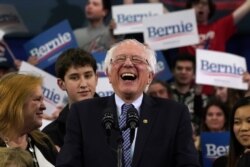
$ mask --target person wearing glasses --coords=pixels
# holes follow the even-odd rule
[[[192,128],[188,108],[184,105],[171,100],[149,96],[144,93],[145,89],[152,82],[156,68],[156,61],[155,52],[143,44],[133,39],[126,39],[114,45],[107,53],[104,64],[107,75],[114,91],[113,95],[107,97],[95,98],[82,101],[72,104],[67,122],[64,144],[58,156],[56,164],[57,167],[115,167],[119,166],[128,167],[175,167],[199,167],[198,155],[192,138]],[[134,122],[138,127],[134,126],[129,126],[125,123],[131,121],[131,115]]]

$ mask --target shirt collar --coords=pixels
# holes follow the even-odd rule
[[[121,114],[121,108],[124,103],[125,103],[119,96],[115,94],[115,101],[117,109],[118,115],[119,117]],[[142,103],[143,95],[142,93],[136,100],[132,102],[132,103],[137,110],[138,112],[139,115],[140,113],[140,107]]]

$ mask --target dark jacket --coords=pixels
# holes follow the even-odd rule
[[[58,118],[54,121],[47,125],[42,131],[42,132],[46,133],[57,146],[62,147],[62,146],[64,142],[63,141],[65,135],[66,121],[68,116],[69,110],[69,105],[66,105],[60,113]]]
[[[69,105],[66,105],[63,109],[59,115],[59,117],[54,121],[47,125],[42,131],[43,132],[47,134],[57,146],[62,147],[64,143],[64,138],[66,131],[66,122],[68,115],[69,111]],[[98,94],[95,93],[94,97],[99,97]]]
[[[58,153],[54,145],[49,139],[45,138],[43,138],[43,140],[45,144],[46,145],[43,145],[39,143],[33,138],[31,134],[28,134],[29,138],[31,139],[31,143],[34,147],[34,144],[40,151],[47,161],[48,161],[52,164],[55,165],[56,161],[56,158]],[[0,147],[6,147],[6,145],[4,141],[0,138]]]
[[[242,154],[239,159],[238,164],[237,163],[236,167],[250,167],[250,152],[249,152]],[[227,167],[227,165],[228,157],[226,156],[222,156],[218,158],[214,161],[213,166],[214,167]]]
[[[237,167],[250,167],[250,152],[249,152],[242,154],[238,162]]]
[[[199,167],[198,155],[192,138],[192,131],[189,113],[187,107],[184,105],[171,100],[159,98],[155,98],[144,95],[140,110],[139,127],[137,131],[133,156],[132,167]],[[66,133],[63,147],[62,147],[58,156],[56,166],[59,167],[117,167],[117,161],[118,159],[117,150],[120,137],[120,131],[115,128],[111,130],[111,135],[107,142],[107,136],[102,124],[103,116],[103,112],[108,108],[113,112],[115,123],[117,128],[118,121],[117,112],[114,95],[109,97],[94,98],[72,104],[70,113],[67,120]]]

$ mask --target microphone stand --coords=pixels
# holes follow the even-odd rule
[[[117,150],[117,167],[122,167],[122,159],[123,161],[122,152],[122,146],[123,140],[121,136],[120,136],[117,141],[118,145]]]

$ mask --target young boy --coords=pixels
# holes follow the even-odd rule
[[[95,92],[97,84],[98,78],[96,71],[97,67],[96,61],[91,54],[83,50],[78,48],[73,48],[75,49],[70,49],[61,54],[58,58],[55,65],[55,69],[58,79],[57,83],[61,89],[67,92],[68,96],[68,103],[61,112],[58,118],[54,121],[45,127],[43,130],[52,140],[59,149],[63,144],[63,139],[65,134],[65,130],[66,122],[69,111],[70,105],[75,102],[99,96]]]

